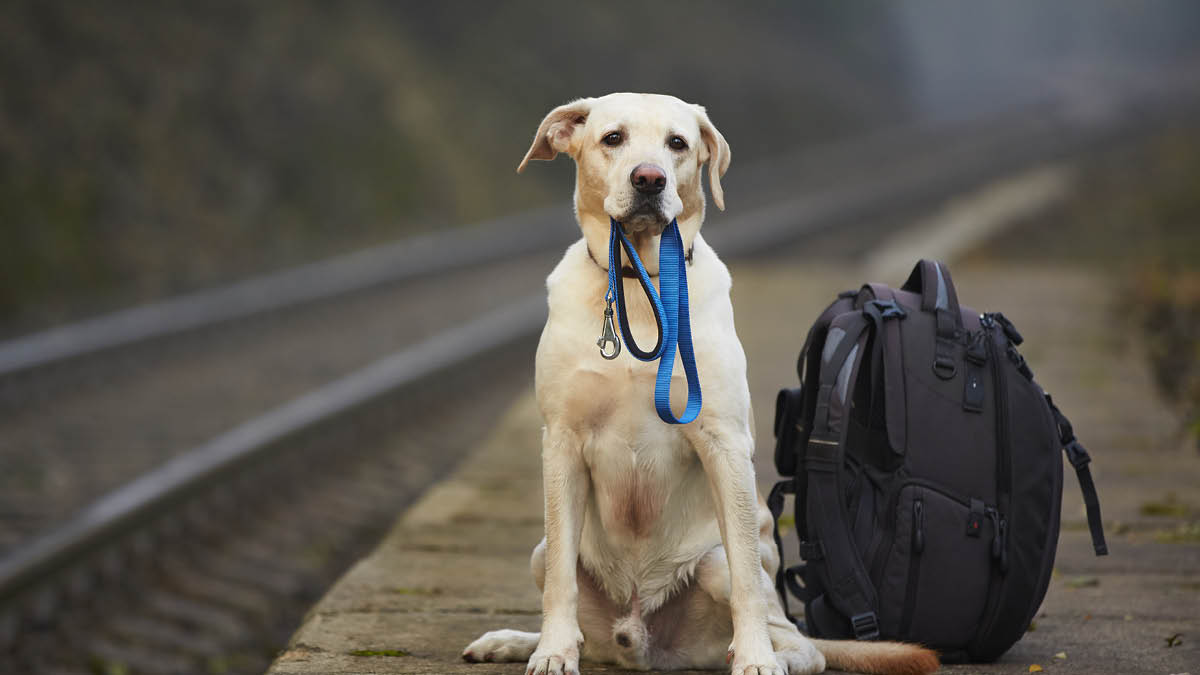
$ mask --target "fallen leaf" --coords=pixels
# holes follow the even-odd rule
[[[1083,620],[1085,621],[1089,621],[1092,619],[1092,615],[1090,613],[1085,615],[1084,614]]]
[[[1059,660],[1063,660],[1067,659],[1067,655],[1065,651],[1060,651],[1054,655],[1054,658]]]
[[[1182,634],[1177,633],[1164,639],[1168,648],[1174,647],[1179,645],[1183,642],[1181,640]]]
[[[1127,614],[1125,615],[1124,616],[1124,621],[1131,621],[1133,620],[1133,616],[1131,614]]]
[[[1035,621],[1031,621],[1027,629],[1028,632],[1031,632],[1036,631],[1037,627],[1037,622]]]
[[[1037,672],[1043,672],[1043,667],[1037,664],[1033,664],[1029,666],[1028,672],[1032,673]]]

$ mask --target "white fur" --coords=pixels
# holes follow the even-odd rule
[[[720,668],[731,658],[733,675],[813,674],[825,669],[825,657],[784,616],[771,580],[779,564],[771,535],[771,518],[757,492],[752,457],[754,445],[745,356],[735,331],[728,270],[698,233],[705,213],[701,169],[708,162],[715,203],[724,208],[719,179],[729,162],[729,148],[701,108],[666,95],[616,94],[564,104],[546,116],[520,169],[531,159],[549,159],[564,151],[577,162],[575,206],[583,238],[570,246],[548,279],[549,312],[536,357],[536,396],[544,419],[543,450],[546,537],[535,550],[530,564],[544,598],[541,635],[504,630],[487,633],[464,650],[467,660],[528,660],[528,673],[578,673],[580,657],[642,669]],[[657,417],[652,401],[657,363],[637,361],[625,349],[616,360],[603,360],[596,346],[604,305],[610,215],[623,223],[636,197],[628,176],[643,161],[663,167],[668,179],[657,222],[639,222],[630,234],[649,272],[657,275],[659,234],[668,220],[677,216],[685,248],[695,247],[687,271],[695,352],[704,399],[700,417],[688,425],[667,425]],[[656,332],[653,315],[636,279],[624,279],[630,324],[642,347],[652,346]],[[678,359],[672,388],[673,410],[682,411],[687,386]],[[626,140],[614,149],[601,143],[610,130],[621,130]],[[666,141],[675,134],[687,141],[686,151],[671,150]]]

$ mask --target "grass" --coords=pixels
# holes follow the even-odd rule
[[[1154,533],[1155,540],[1161,543],[1192,544],[1196,544],[1200,543],[1200,520],[1187,523],[1182,523],[1172,530],[1160,530]]]
[[[392,649],[370,650],[363,649],[349,651],[349,655],[361,657],[401,657],[410,656],[409,652],[397,649]]]
[[[1188,505],[1179,501],[1177,497],[1174,493],[1168,493],[1163,501],[1148,501],[1143,503],[1139,508],[1139,512],[1144,516],[1179,518],[1187,518],[1191,513],[1193,509]]]

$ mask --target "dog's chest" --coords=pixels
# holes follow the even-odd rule
[[[626,401],[618,403],[618,409],[610,412],[608,424],[593,429],[584,449],[584,455],[593,485],[598,513],[606,532],[641,539],[659,534],[663,522],[672,520],[669,510],[679,506],[681,492],[686,492],[688,483],[702,474],[697,456],[677,427],[668,426],[658,419],[648,400]],[[649,411],[624,409],[639,405],[647,407]]]

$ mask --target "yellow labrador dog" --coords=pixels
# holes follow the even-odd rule
[[[541,633],[500,630],[487,633],[468,646],[462,656],[469,661],[527,661],[530,675],[578,674],[580,658],[640,669],[714,669],[731,662],[734,675],[816,674],[827,667],[875,673],[924,673],[938,668],[934,653],[908,644],[809,640],[786,619],[771,580],[780,562],[772,539],[770,514],[756,490],[751,408],[744,353],[735,331],[728,270],[699,233],[706,210],[701,173],[706,162],[714,203],[725,208],[720,179],[730,164],[730,148],[702,108],[670,96],[621,93],[575,101],[552,110],[542,122],[518,172],[532,160],[550,160],[563,151],[578,163],[574,203],[583,238],[572,245],[548,279],[549,313],[536,356],[536,396],[544,420],[543,445],[545,537],[532,552],[531,569],[544,598]],[[610,217],[623,224],[650,275],[657,275],[660,233],[676,217],[686,252],[695,353],[704,393],[703,411],[693,423],[670,426],[658,418],[652,401],[657,365],[622,354],[614,360],[602,359],[596,344],[605,305]],[[635,279],[625,278],[629,324],[642,345],[653,344],[656,327],[653,311]],[[687,385],[677,364],[671,397],[680,411]]]

